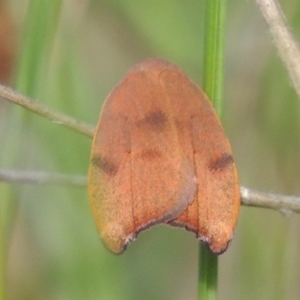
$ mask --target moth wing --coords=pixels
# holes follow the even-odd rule
[[[130,71],[123,80],[106,99],[95,134],[93,142],[89,178],[89,187],[90,201],[99,232],[108,248],[115,253],[121,253],[131,241],[141,231],[154,224],[166,222],[177,217],[193,199],[197,184],[193,168],[185,156],[181,148],[172,110],[170,104],[170,100],[161,85],[158,74],[155,70],[149,69],[147,65],[141,64]]]
[[[130,148],[127,121],[113,110],[114,101],[109,99],[115,94],[113,92],[106,101],[103,107],[98,124],[95,131],[92,148],[89,171],[89,197],[93,215],[95,219],[97,228],[107,248],[117,253],[122,251],[126,238],[130,240],[132,238],[131,234],[134,230],[134,224],[132,215],[130,194],[131,196],[130,165]]]
[[[232,237],[233,231],[237,221],[240,204],[240,194],[236,168],[233,159],[229,143],[223,130],[215,111],[207,97],[199,87],[189,80],[187,76],[178,68],[174,65],[169,63],[165,63],[164,70],[161,74],[160,77],[171,100],[173,110],[181,147],[185,156],[194,168],[198,183],[198,187],[193,201],[181,215],[170,222],[171,225],[184,227],[196,233],[197,237],[207,243],[212,251],[216,253],[221,253],[226,250],[228,244]]]

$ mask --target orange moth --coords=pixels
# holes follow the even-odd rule
[[[205,93],[187,77],[185,73],[173,64],[161,59],[154,58],[146,60],[132,68],[108,96],[103,106],[93,140],[89,173],[89,191],[90,203],[97,227],[106,246],[114,253],[122,253],[133,239],[142,231],[155,224],[166,223],[175,226],[180,226],[194,232],[199,239],[206,242],[213,253],[221,253],[225,251],[231,238],[237,221],[240,204],[240,195],[236,169],[229,144],[215,111]]]

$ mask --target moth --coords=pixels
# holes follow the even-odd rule
[[[122,253],[130,242],[134,240],[140,232],[156,224],[164,223],[185,228],[195,233],[198,238],[208,244],[211,251],[219,254],[225,251],[232,237],[239,213],[240,195],[236,168],[228,140],[212,105],[205,93],[194,83],[187,76],[182,70],[175,65],[162,59],[155,58],[144,61],[133,67],[107,97],[103,106],[93,139],[89,171],[89,194],[91,209],[101,236],[108,249],[115,253]]]

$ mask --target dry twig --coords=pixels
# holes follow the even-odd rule
[[[269,28],[275,44],[278,50],[279,54],[287,69],[292,82],[300,100],[300,51],[298,45],[289,29],[282,11],[280,5],[277,0],[256,0],[257,3]]]
[[[37,185],[48,184],[71,185],[81,187],[87,187],[87,178],[83,175],[69,175],[56,173],[52,173],[33,171],[7,170],[0,170],[0,181],[14,184],[39,184]],[[297,213],[300,213],[300,197],[288,196],[278,194],[274,194],[256,191],[245,187],[241,187],[241,200],[243,205],[246,206],[265,208],[276,210],[289,211]]]

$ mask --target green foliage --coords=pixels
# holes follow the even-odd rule
[[[197,291],[197,243],[193,234],[160,226],[143,233],[122,256],[113,256],[104,248],[97,234],[89,208],[86,190],[78,188],[45,186],[12,186],[0,183],[0,217],[5,234],[2,245],[4,250],[1,268],[7,262],[7,299],[123,299],[195,299]],[[200,82],[202,65],[203,37],[203,1],[152,1],[142,2],[137,0],[75,1],[30,1],[28,9],[20,5],[20,1],[10,0],[10,9],[20,37],[18,65],[15,70],[16,87],[21,91],[52,107],[92,124],[96,124],[103,100],[129,67],[147,57],[160,56],[181,66],[196,82]],[[240,176],[241,184],[258,189],[289,194],[300,194],[300,167],[299,101],[293,91],[286,71],[283,67],[254,1],[237,1],[229,1],[227,27],[224,118],[224,125],[230,139]],[[219,299],[299,299],[299,216],[290,217],[260,209],[243,208],[234,239],[227,252],[220,257]],[[86,174],[89,161],[90,140],[17,107],[10,107],[5,114],[5,122],[0,119],[1,168],[27,169]],[[287,19],[299,40],[299,1],[291,0],[284,4]]]

